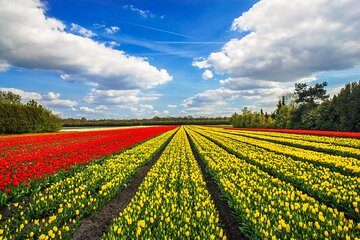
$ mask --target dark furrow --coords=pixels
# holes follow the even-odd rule
[[[133,177],[130,183],[122,190],[110,201],[105,205],[101,209],[94,217],[88,217],[83,219],[81,224],[79,228],[70,239],[75,240],[81,240],[85,239],[90,240],[98,240],[106,233],[113,222],[113,219],[117,217],[119,213],[123,211],[130,202],[135,195],[140,185],[147,174],[151,168],[157,161],[177,131],[166,141],[166,142],[155,154],[152,159],[142,166],[136,173]]]
[[[224,230],[226,235],[228,239],[232,240],[233,239],[239,239],[237,240],[247,239],[244,234],[240,230],[240,226],[236,218],[233,213],[233,212],[225,198],[223,198],[221,191],[211,176],[206,170],[205,164],[204,164],[195,148],[194,144],[189,135],[187,131],[186,133],[190,143],[193,154],[200,168],[208,190],[214,203],[216,208],[219,213],[219,220],[220,224]]]

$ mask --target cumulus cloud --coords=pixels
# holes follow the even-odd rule
[[[216,89],[211,89],[197,94],[189,98],[185,99],[181,105],[183,107],[190,108],[194,108],[208,106],[221,105],[225,105],[227,101],[233,100],[238,97],[239,93],[226,88],[218,88]]]
[[[208,70],[205,70],[202,74],[202,78],[205,80],[213,78],[213,74],[212,71],[207,69]]]
[[[105,28],[105,32],[108,34],[113,34],[119,31],[121,29],[117,26],[110,26],[112,27]]]
[[[277,96],[294,91],[294,83],[299,82],[309,83],[317,79],[316,75],[329,71],[337,71],[343,69],[355,68],[360,65],[360,45],[358,40],[360,36],[359,28],[360,24],[360,8],[354,7],[358,4],[356,0],[334,1],[315,0],[311,1],[261,0],[249,10],[233,21],[231,29],[246,34],[240,39],[232,39],[226,43],[220,51],[211,53],[207,58],[200,58],[194,59],[193,66],[203,69],[212,68],[219,74],[225,74],[229,77],[219,82],[221,88],[231,90],[236,93],[238,97],[248,102],[252,102],[253,108],[273,109],[276,104]],[[200,102],[198,94],[184,101],[190,101]],[[202,97],[203,101],[213,102],[213,100]]]
[[[177,108],[177,105],[171,104],[167,105],[168,108]]]
[[[164,69],[158,69],[152,65],[143,58],[130,56],[122,51],[113,49],[86,37],[76,35],[70,32],[66,32],[66,25],[57,19],[45,16],[45,6],[38,0],[14,0],[12,1],[0,0],[0,68],[2,71],[10,66],[14,66],[31,69],[56,70],[66,79],[76,80],[82,82],[95,84],[99,89],[126,89],[149,88],[163,84],[173,79]]]
[[[53,100],[56,99],[60,98],[60,93],[49,92],[47,95],[49,99]]]
[[[220,85],[223,87],[228,88],[234,90],[241,90],[258,89],[273,88],[280,87],[282,84],[278,82],[273,81],[255,80],[248,78],[231,78],[231,77],[224,80],[220,80]]]
[[[90,38],[96,36],[97,34],[81,26],[74,23],[72,23],[71,26],[70,31],[74,33],[78,34],[84,37]]]
[[[190,114],[196,116],[228,116],[235,112],[241,112],[241,108],[245,106],[238,108],[231,107],[234,105],[234,101],[240,100],[251,101],[251,110],[258,110],[262,109],[266,111],[272,111],[276,105],[279,96],[295,91],[292,84],[286,83],[279,85],[276,83],[269,87],[266,83],[263,87],[261,81],[252,85],[248,82],[246,82],[241,88],[238,87],[231,89],[224,87],[217,88],[204,91],[184,100],[180,106],[182,107],[181,113],[186,114]]]
[[[77,105],[77,102],[72,100],[57,99],[49,100],[48,100],[45,99],[40,102],[42,103],[46,106],[58,108],[69,108],[75,111],[77,109],[73,108]]]
[[[23,101],[35,100],[37,101],[42,99],[42,95],[36,92],[30,92],[24,91],[20,89],[12,88],[0,88],[0,91],[7,91],[12,92],[18,95],[20,95]]]
[[[240,39],[233,39],[224,45],[221,51],[212,53],[205,59],[195,61],[192,65],[202,68],[212,67],[219,73],[229,74],[232,80],[227,82],[228,86],[232,84],[240,85],[244,78],[270,82],[270,86],[275,82],[293,82],[299,79],[311,76],[315,73],[322,71],[346,69],[360,65],[360,46],[359,42],[360,34],[359,28],[360,24],[360,9],[357,0],[333,1],[316,0],[312,1],[295,0],[291,1],[283,0],[261,0],[249,10],[233,21],[231,30],[249,32],[246,36]]]
[[[241,110],[237,108],[222,108],[218,106],[204,106],[202,107],[198,107],[186,108],[180,111],[181,114],[184,115],[190,115],[196,117],[212,117],[227,116],[227,117],[236,112],[240,112]]]
[[[60,99],[60,93],[48,92],[48,94],[41,95],[40,93],[34,92],[28,92],[20,89],[12,88],[0,88],[1,91],[10,91],[21,96],[24,103],[30,100],[35,100],[41,104],[47,107],[62,108],[68,108],[74,111],[76,110],[75,107],[78,103],[76,101],[64,99]]]
[[[133,90],[106,90],[92,89],[83,99],[86,103],[98,105],[112,105],[133,104],[137,104],[141,102],[154,101],[159,99],[160,95],[154,93],[146,94],[141,91],[137,89]]]

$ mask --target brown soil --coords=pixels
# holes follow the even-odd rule
[[[208,190],[214,203],[216,208],[219,213],[219,222],[225,232],[227,238],[231,240],[234,239],[240,240],[247,239],[244,234],[240,231],[240,227],[239,223],[234,215],[232,210],[223,196],[219,188],[211,176],[206,170],[206,168],[197,151],[195,150],[194,145],[187,132],[188,138],[191,144],[192,151],[201,169]]]
[[[11,219],[13,209],[13,205],[10,206],[12,207],[4,207],[0,209],[0,215],[2,215],[2,219],[0,220],[0,224],[5,221],[9,219],[10,217]]]
[[[79,228],[75,233],[70,239],[75,240],[97,240],[101,238],[108,230],[113,221],[113,219],[117,217],[120,212],[124,210],[127,205],[128,205],[135,194],[138,188],[149,171],[159,158],[166,147],[167,143],[171,140],[172,136],[161,150],[156,153],[152,160],[146,163],[134,176],[130,183],[121,191],[109,202],[93,217],[84,218]]]

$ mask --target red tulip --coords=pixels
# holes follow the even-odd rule
[[[8,185],[17,186],[25,181],[32,179],[41,179],[57,172],[63,169],[70,169],[76,164],[85,164],[95,159],[115,153],[119,152],[125,148],[154,136],[173,129],[177,126],[165,126],[163,127],[153,127],[111,130],[84,132],[62,133],[53,133],[5,136],[0,137],[0,177],[0,190],[3,191]],[[6,189],[7,193],[11,189]]]

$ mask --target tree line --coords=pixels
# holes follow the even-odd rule
[[[78,119],[74,118],[67,118],[62,120],[64,127],[82,127],[113,126],[126,126],[149,125],[230,125],[232,120],[228,117],[212,117],[214,118],[206,117],[198,117],[196,118],[191,116],[183,117],[160,117],[156,116],[150,119],[125,119],[121,120],[117,119],[109,119],[89,120],[85,118]]]
[[[51,111],[38,104],[35,100],[31,100],[24,105],[21,101],[21,96],[11,92],[7,91],[0,91],[0,134],[30,133],[49,132],[59,131],[62,127],[62,123],[60,118],[52,113]]]
[[[246,128],[274,128],[297,129],[322,130],[343,131],[360,131],[360,81],[346,84],[338,94],[330,98],[326,90],[327,82],[318,83],[313,86],[309,86],[305,83],[299,83],[295,84],[295,89],[293,93],[286,94],[280,97],[275,111],[269,114],[262,111],[258,112],[253,112],[246,108],[243,109],[241,114],[234,113],[231,118],[232,125],[235,127]]]

